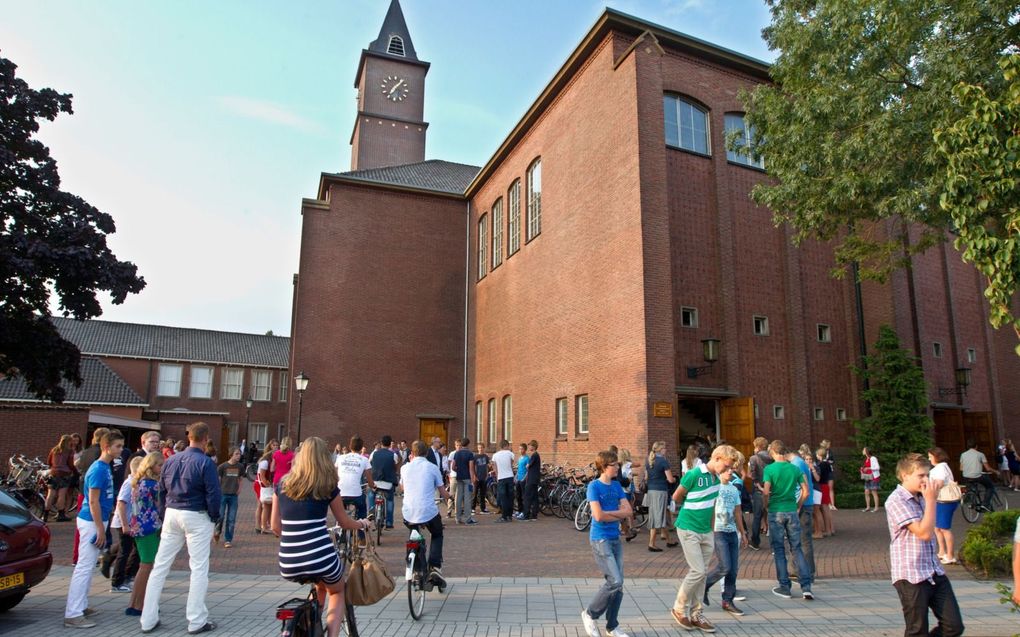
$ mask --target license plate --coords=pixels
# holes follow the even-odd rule
[[[25,585],[25,577],[24,573],[16,573],[13,575],[0,577],[0,590],[3,590],[20,586]]]

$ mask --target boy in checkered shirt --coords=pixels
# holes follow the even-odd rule
[[[885,502],[888,526],[891,538],[890,549],[891,579],[900,598],[906,625],[905,637],[921,637],[929,635],[929,607],[939,622],[933,633],[946,637],[955,637],[963,634],[964,627],[958,603],[951,585],[937,556],[937,547],[934,530],[937,492],[934,482],[928,480],[929,462],[920,454],[910,453],[898,462],[896,469],[900,484]]]

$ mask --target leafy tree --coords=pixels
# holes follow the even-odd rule
[[[867,447],[880,458],[883,486],[890,487],[896,482],[894,468],[897,461],[909,452],[923,453],[932,446],[933,421],[925,414],[928,403],[927,387],[919,360],[910,352],[900,347],[899,339],[891,327],[884,325],[879,328],[879,335],[872,354],[864,357],[863,366],[854,370],[861,377],[868,380],[868,388],[862,393],[870,408],[870,416],[855,422],[856,433],[854,440],[860,447]]]
[[[1005,302],[1016,292],[1017,277],[1011,245],[985,246],[988,237],[1004,241],[1018,232],[1006,208],[1015,202],[990,197],[983,208],[968,206],[971,194],[962,190],[975,171],[995,173],[1000,167],[959,156],[959,145],[971,137],[1004,143],[1004,132],[1017,129],[1016,110],[1004,109],[996,134],[963,123],[964,131],[953,125],[976,110],[973,98],[982,90],[995,102],[1008,93],[1008,81],[999,67],[1000,56],[1015,51],[1019,33],[1016,0],[768,0],[773,19],[763,33],[769,47],[780,52],[770,72],[775,82],[743,95],[756,141],[744,150],[763,156],[774,181],[755,187],[753,200],[774,210],[774,222],[791,224],[796,242],[809,238],[835,242],[839,276],[854,262],[859,264],[862,278],[884,280],[891,270],[908,263],[910,256],[946,239],[950,228],[961,230],[982,226],[985,231],[959,233],[956,245],[986,276],[986,296],[999,306],[991,314],[994,325],[1007,322],[1020,331]],[[1017,175],[1015,150],[1001,148],[1002,189]],[[946,146],[934,143],[937,132],[953,130],[943,138]],[[973,88],[953,92],[959,83]]]
[[[123,303],[128,293],[139,293],[145,284],[133,263],[118,261],[107,246],[106,236],[116,231],[113,219],[75,195],[61,191],[57,165],[46,146],[33,137],[39,131],[39,119],[54,120],[59,113],[72,113],[71,94],[61,94],[51,89],[34,90],[15,75],[16,64],[0,56],[0,244],[0,376],[23,376],[30,390],[41,398],[62,402],[65,395],[61,379],[80,385],[79,361],[81,356],[76,346],[61,337],[49,319],[49,299],[55,295],[61,314],[82,320],[102,314],[96,293],[107,290],[115,303]]]

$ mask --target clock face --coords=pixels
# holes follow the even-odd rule
[[[380,86],[383,96],[393,102],[399,102],[404,100],[409,94],[409,87],[407,79],[392,75],[385,78],[382,82]]]

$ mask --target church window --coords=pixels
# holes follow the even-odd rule
[[[748,124],[743,114],[737,113],[727,113],[725,117],[725,127],[727,138],[727,161],[756,168],[764,169],[764,162],[762,158],[755,156],[755,147],[757,143],[757,138],[754,128]],[[741,148],[747,147],[751,155],[729,149],[729,141],[731,136],[736,137],[736,145]]]
[[[488,407],[489,443],[496,443],[496,440],[498,428],[497,413],[496,399],[494,398],[488,400]],[[483,442],[479,438],[478,443]]]
[[[505,395],[502,400],[503,404],[503,435],[504,439],[509,441],[512,440],[512,411],[512,395]]]
[[[542,205],[541,200],[542,194],[541,171],[541,158],[534,161],[529,168],[527,174],[527,240],[530,241],[541,233],[541,219]]]
[[[488,219],[486,214],[483,214],[479,220],[478,225],[478,279],[480,280],[485,277],[488,269],[487,256],[488,233],[487,228]]]
[[[708,118],[707,110],[679,96],[666,94],[664,99],[665,135],[667,145],[704,154],[709,154]]]
[[[502,263],[503,257],[503,219],[502,198],[495,200],[492,209],[492,216],[491,227],[492,234],[491,265],[493,270]]]
[[[387,49],[387,53],[398,56],[405,57],[404,43],[401,37],[394,35],[390,37]]]
[[[483,416],[483,403],[477,400],[475,412],[476,420],[476,441],[480,441],[483,440],[484,429]]]
[[[507,257],[511,256],[519,250],[520,240],[520,180],[518,179],[513,182],[508,191],[508,238]]]

